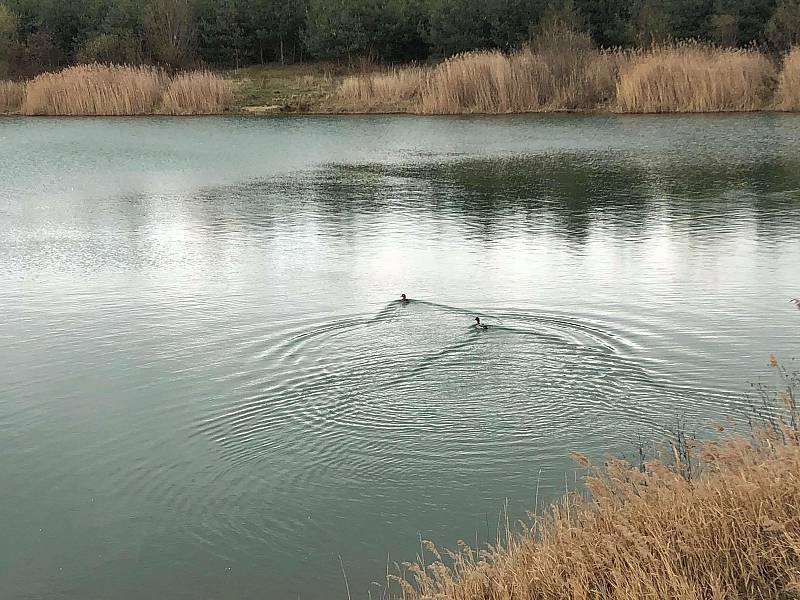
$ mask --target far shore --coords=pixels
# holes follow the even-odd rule
[[[783,57],[773,57],[751,49],[734,49],[687,43],[641,50],[611,51],[584,48],[522,49],[507,55],[498,51],[480,51],[457,55],[439,63],[393,67],[372,66],[356,68],[327,63],[252,66],[228,71],[195,70],[170,74],[155,66],[79,65],[39,76],[27,82],[0,81],[0,114],[34,116],[153,116],[242,115],[265,116],[293,114],[316,115],[498,115],[571,113],[588,114],[657,114],[783,112],[800,112],[800,47],[795,47]]]

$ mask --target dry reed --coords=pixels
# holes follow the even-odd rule
[[[161,70],[153,67],[138,67],[93,64],[70,67],[58,72],[39,75],[28,83],[22,113],[28,115],[91,115],[108,116],[152,114],[161,94],[166,76]]]
[[[59,72],[42,74],[28,82],[21,109],[22,114],[29,115],[82,116],[124,116],[162,114],[220,114],[231,105],[233,97],[232,83],[206,71],[183,73],[171,78],[158,67],[90,64],[70,67]]]
[[[703,445],[703,466],[709,474],[692,482],[659,463],[649,463],[644,474],[623,461],[613,461],[586,481],[592,496],[589,502],[573,496],[552,509],[532,529],[477,558],[469,547],[451,556],[452,567],[440,562],[423,569],[418,565],[407,565],[415,583],[400,582],[408,600],[420,598],[463,600],[507,600],[511,598],[561,599],[570,598],[616,599],[667,598],[795,598],[800,588],[800,447],[796,443],[755,450],[746,439]]]
[[[769,405],[753,406],[753,418],[760,419],[750,438],[735,437],[701,444],[679,435],[671,446],[669,463],[655,460],[635,466],[621,460],[608,461],[603,468],[593,468],[585,456],[575,453],[571,458],[587,472],[588,498],[572,493],[516,536],[506,527],[505,541],[480,553],[464,544],[445,561],[434,547],[428,546],[436,560],[433,564],[404,564],[406,577],[396,577],[405,600],[509,600],[515,597],[542,600],[573,598],[601,600],[656,598],[705,599],[742,598],[776,599],[797,598],[800,593],[800,438],[798,434],[797,392],[800,374],[789,374],[772,356],[771,363],[787,386],[771,393]],[[780,417],[773,407],[781,403]]]
[[[381,109],[426,114],[498,113],[586,109],[593,109],[608,101],[613,93],[620,54],[585,50],[571,53],[541,52],[525,49],[508,55],[495,51],[468,52],[451,57],[435,67],[390,70],[381,74],[370,73],[347,78],[340,89],[339,96],[345,107],[355,111]]]
[[[371,73],[347,78],[338,92],[345,108],[354,111],[379,109],[426,114],[509,113],[593,109],[603,106],[612,100],[619,66],[626,55],[620,52],[595,51],[588,48],[573,48],[560,51],[553,49],[536,51],[528,48],[507,55],[497,51],[470,52],[454,56],[434,67],[391,70],[380,74]]]
[[[493,51],[470,52],[454,56],[435,66],[393,69],[380,73],[368,73],[344,79],[338,95],[342,110],[353,112],[381,111],[426,114],[499,113],[611,109],[618,112],[639,113],[664,112],[709,112],[761,110],[773,105],[772,97],[776,72],[768,56],[753,50],[726,49],[693,43],[670,45],[637,51],[605,51],[592,48],[588,39],[576,34],[569,37],[555,37],[528,48],[509,54]],[[779,107],[784,110],[796,110],[800,100],[800,51],[794,50],[786,57],[780,81]]]
[[[800,111],[800,46],[795,46],[791,50],[784,59],[781,73],[779,79],[777,95],[777,106],[779,110],[792,111]]]
[[[397,112],[406,109],[413,108],[426,84],[428,73],[428,69],[417,67],[393,68],[379,72],[371,72],[346,78],[343,82],[339,94],[339,99],[344,101],[343,109],[351,111],[368,112],[374,111]]]
[[[753,50],[725,49],[695,44],[683,44],[658,48],[636,54],[620,71],[616,93],[616,111],[631,113],[752,111],[764,109],[769,102],[775,73],[771,62],[765,55]]]
[[[24,98],[25,88],[24,84],[10,81],[0,81],[0,114],[13,114],[19,112]]]
[[[176,115],[204,115],[219,114],[229,109],[233,102],[233,86],[231,82],[208,71],[195,71],[178,74],[169,84],[162,97],[159,112],[163,114]]]
[[[441,114],[475,112],[481,113],[510,111],[509,101],[512,81],[512,75],[508,58],[500,52],[471,52],[451,57],[433,69],[428,85],[423,90],[419,112]]]

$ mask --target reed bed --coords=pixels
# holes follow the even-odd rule
[[[777,106],[779,110],[790,111],[800,111],[800,47],[794,47],[785,57],[783,63],[783,67],[780,75],[777,94]]]
[[[67,116],[88,115],[111,116],[152,114],[160,98],[166,77],[163,71],[154,67],[141,67],[92,64],[69,67],[59,72],[40,74],[28,83],[22,113],[28,115],[50,115]]]
[[[163,114],[176,115],[203,115],[220,114],[232,106],[234,93],[232,83],[206,70],[182,73],[172,79],[162,97],[159,112]]]
[[[454,56],[441,63],[432,71],[428,85],[421,92],[420,113],[439,114],[474,112],[483,113],[500,113],[512,111],[511,99],[515,92],[520,92],[521,108],[530,109],[525,105],[535,89],[525,90],[516,89],[514,75],[511,69],[509,57],[499,52],[473,52]]]
[[[529,48],[508,55],[495,51],[470,52],[451,57],[435,67],[403,69],[393,69],[381,74],[369,73],[346,78],[338,92],[344,107],[355,111],[389,107],[390,110],[423,114],[508,113],[595,108],[607,101],[613,94],[620,53],[588,52],[564,55],[533,52]]]
[[[91,64],[70,67],[58,72],[39,75],[27,84],[20,112],[26,115],[81,116],[128,116],[157,114],[215,114],[223,112],[233,103],[232,83],[206,71],[182,73],[172,78],[159,68],[150,66],[136,66]]]
[[[689,481],[663,465],[651,462],[644,473],[623,462],[614,462],[588,479],[592,501],[571,497],[554,508],[527,533],[493,549],[476,559],[473,550],[465,546],[451,556],[451,563],[438,562],[424,569],[416,564],[406,566],[413,581],[401,580],[405,599],[500,600],[527,598],[542,600],[576,598],[639,600],[645,598],[716,599],[728,598],[795,599],[800,591],[800,448],[795,444],[755,451],[746,439],[704,446],[703,466],[711,473],[696,481]]]
[[[679,433],[661,460],[643,461],[638,466],[614,459],[598,469],[584,456],[574,453],[573,460],[586,471],[586,495],[570,494],[515,536],[506,524],[506,539],[481,554],[461,542],[460,551],[448,553],[445,560],[433,545],[426,545],[436,560],[432,565],[404,564],[405,577],[395,576],[405,600],[471,600],[550,599],[639,600],[645,598],[715,599],[732,598],[784,599],[800,597],[800,441],[796,403],[800,374],[791,374],[770,358],[786,386],[773,394],[773,401],[784,404],[777,412],[767,405],[754,409],[755,418],[762,419],[747,438],[734,436],[714,442],[699,443]]]
[[[421,114],[501,113],[608,110],[625,113],[754,111],[777,107],[782,110],[800,110],[800,50],[794,49],[785,58],[779,79],[771,59],[756,50],[729,49],[694,43],[674,44],[639,51],[597,50],[578,36],[565,43],[552,40],[509,54],[493,51],[472,52],[456,55],[435,66],[392,69],[379,73],[371,72],[345,78],[336,98],[344,112],[405,112]]]
[[[25,88],[24,84],[10,81],[0,81],[0,114],[16,114],[20,109],[24,100]]]
[[[637,54],[620,70],[616,93],[616,111],[631,113],[752,111],[765,109],[770,102],[775,71],[769,59],[755,50],[725,49],[696,44],[685,44],[659,48]]]
[[[405,68],[391,68],[385,71],[364,73],[358,76],[349,77],[344,80],[338,95],[340,101],[344,101],[343,109],[367,112],[381,111],[386,112],[397,112],[405,108],[413,108],[426,84],[429,76],[429,70],[421,67],[407,67]]]

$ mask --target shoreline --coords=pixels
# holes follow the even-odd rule
[[[508,54],[497,51],[477,51],[456,55],[437,63],[391,67],[368,66],[359,69],[326,63],[251,66],[229,71],[196,70],[170,73],[159,67],[93,64],[72,66],[25,81],[0,81],[0,114],[34,116],[189,116],[212,115],[267,116],[282,115],[373,115],[450,116],[548,114],[636,115],[747,113],[755,112],[784,113],[800,112],[800,45],[778,59],[756,51],[694,44],[678,44],[631,51],[592,49],[555,54],[555,48],[534,49],[529,46]]]
[[[211,114],[181,114],[173,115],[156,112],[145,114],[92,114],[50,115],[46,114],[28,115],[17,113],[0,113],[0,119],[152,119],[156,118],[171,119],[194,119],[201,118],[208,119],[238,117],[253,119],[321,117],[380,117],[433,118],[438,119],[471,117],[494,118],[529,116],[588,116],[627,117],[660,116],[667,117],[696,115],[700,116],[725,115],[729,116],[766,114],[773,115],[800,115],[800,111],[769,109],[735,111],[731,110],[709,111],[700,111],[622,112],[607,110],[565,110],[529,111],[498,113],[494,112],[470,112],[439,114],[417,113],[402,111],[288,111],[254,112],[240,109]]]
[[[403,563],[391,580],[406,600],[506,600],[515,596],[551,600],[573,597],[611,600],[620,598],[751,597],[774,599],[793,597],[800,583],[798,576],[800,528],[795,509],[800,499],[800,416],[796,402],[800,372],[787,370],[772,354],[769,361],[780,383],[763,391],[744,417],[750,428],[723,434],[732,423],[711,423],[714,434],[698,439],[679,423],[668,439],[650,453],[639,440],[638,459],[609,458],[597,466],[578,451],[569,455],[576,468],[584,470],[583,487],[570,490],[540,512],[537,505],[520,527],[511,528],[507,513],[496,543],[483,550],[460,541],[456,551],[442,553],[430,542],[419,540],[433,558],[427,563],[421,550],[416,562]]]

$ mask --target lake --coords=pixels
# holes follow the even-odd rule
[[[682,419],[704,436],[711,423],[744,414],[750,383],[770,382],[769,353],[786,362],[799,355],[800,313],[787,301],[800,293],[800,116],[762,113],[744,115],[638,116],[391,117],[52,119],[3,118],[0,130],[0,598],[15,599],[271,598],[346,598],[344,569],[353,598],[380,597],[388,562],[414,560],[423,538],[454,549],[459,538],[478,546],[494,540],[504,505],[514,518],[574,487],[580,476],[566,455],[575,449],[599,461],[609,455],[634,457],[638,443],[659,442]],[[470,327],[476,315],[490,326],[484,331]]]

